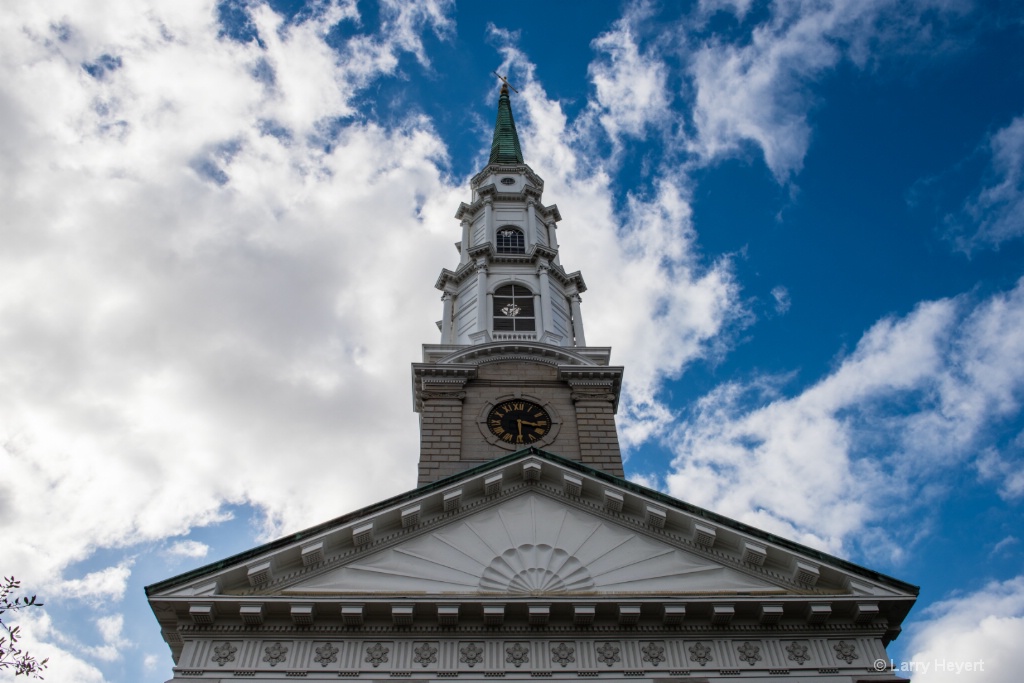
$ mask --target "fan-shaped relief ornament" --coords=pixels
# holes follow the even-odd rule
[[[214,647],[214,654],[211,660],[217,662],[219,666],[224,666],[229,661],[234,661],[237,648],[226,642],[221,645]]]
[[[544,544],[524,544],[514,548],[510,548],[492,559],[480,578],[479,587],[482,591],[539,594],[545,593],[589,590],[595,585],[586,567],[563,549]]]
[[[374,645],[367,648],[366,650],[367,654],[363,661],[370,662],[375,669],[383,663],[389,661],[388,658],[389,649],[378,642]]]
[[[414,662],[420,664],[424,667],[428,666],[428,664],[437,662],[437,656],[438,648],[428,643],[423,643],[414,648]]]
[[[564,668],[571,662],[575,662],[574,647],[563,642],[551,648],[552,657],[552,661],[559,664]]]
[[[794,642],[789,645],[785,648],[788,653],[788,659],[796,662],[800,665],[802,665],[811,658],[808,653],[808,647],[809,646]]]
[[[665,661],[665,650],[664,646],[657,643],[651,642],[641,648],[643,655],[643,661],[650,662],[653,666],[657,666],[661,663]]]
[[[467,664],[470,668],[483,662],[483,655],[484,651],[482,647],[474,643],[470,643],[460,649],[460,661]]]
[[[598,660],[610,667],[615,663],[621,661],[619,653],[621,648],[615,646],[610,643],[605,643],[595,647],[598,658]]]
[[[267,662],[272,666],[276,666],[279,663],[284,662],[289,648],[284,646],[279,642],[265,648],[265,654],[262,659]]]
[[[699,642],[694,645],[689,647],[688,649],[690,653],[690,660],[697,662],[702,666],[706,666],[708,662],[713,660],[712,652],[710,647]]]
[[[511,646],[506,648],[506,662],[514,664],[515,667],[519,668],[525,663],[529,662],[529,649],[518,642]]]
[[[855,644],[842,641],[832,647],[836,652],[836,658],[846,661],[849,665],[855,659],[859,658],[855,650]]]
[[[748,662],[752,666],[758,661],[763,660],[759,653],[760,647],[748,642],[746,642],[737,648],[741,660]]]
[[[325,667],[330,663],[337,661],[338,648],[329,643],[325,643],[323,646],[315,648],[315,653],[314,661]]]

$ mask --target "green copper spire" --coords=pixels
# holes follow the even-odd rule
[[[501,89],[497,117],[489,161],[490,165],[495,163],[504,164],[523,164],[524,162],[519,140],[513,117],[510,103],[509,90],[507,84],[503,84]]]

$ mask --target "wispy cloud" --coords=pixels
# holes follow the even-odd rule
[[[209,546],[207,544],[192,540],[182,540],[176,542],[169,547],[166,552],[171,555],[180,557],[195,558],[202,558],[206,556],[209,550]]]
[[[998,247],[1001,243],[1024,235],[1024,115],[1015,119],[992,135],[985,146],[985,151],[990,155],[986,183],[966,200],[959,214],[947,217],[947,225],[957,247],[968,253],[984,247]]]
[[[904,51],[928,45],[934,34],[925,27],[948,13],[961,11],[957,3],[929,2],[900,3],[893,0],[830,0],[823,2],[773,2],[766,7],[767,16],[758,23],[744,22],[746,40],[710,35],[699,39],[689,35],[717,11],[733,12],[741,21],[747,17],[750,2],[702,2],[693,22],[682,26],[680,39],[695,43],[689,51],[689,71],[693,92],[693,135],[687,145],[702,163],[712,163],[724,157],[741,155],[750,146],[760,151],[768,167],[780,183],[789,183],[802,168],[813,135],[809,117],[817,102],[810,85],[828,76],[842,61],[861,67],[870,64],[880,44],[897,45]]]
[[[60,582],[50,590],[50,595],[55,598],[71,598],[85,601],[98,605],[121,600],[124,595],[131,572],[132,561],[127,561],[115,566],[90,573],[79,579],[73,579]]]
[[[620,433],[626,448],[643,442],[666,427],[673,416],[658,396],[662,380],[679,375],[692,361],[715,355],[728,339],[724,332],[746,316],[729,258],[705,266],[697,247],[686,178],[670,167],[655,170],[649,192],[629,193],[621,205],[616,202],[611,171],[602,164],[580,163],[587,155],[585,142],[575,147],[576,122],[569,122],[557,101],[549,97],[535,76],[536,68],[515,44],[515,36],[495,29],[505,61],[500,68],[518,70],[525,113],[517,121],[524,139],[531,143],[524,152],[529,163],[546,179],[546,193],[556,199],[567,220],[559,229],[559,239],[567,259],[586,265],[585,273],[617,273],[617,278],[591,277],[588,281],[584,312],[588,344],[611,345],[618,357],[631,359],[619,416]],[[648,116],[637,117],[634,107],[602,107],[600,89],[588,106],[604,111],[607,130],[638,130]],[[570,271],[575,267],[567,260],[563,263]],[[601,67],[590,72],[605,74]]]
[[[672,98],[668,82],[669,70],[658,50],[642,51],[638,42],[637,25],[649,16],[651,9],[646,3],[637,3],[626,8],[624,15],[612,28],[595,39],[591,45],[598,55],[590,64],[588,70],[594,93],[582,118],[576,125],[592,125],[592,116],[611,140],[615,154],[621,152],[624,138],[636,138],[644,136],[648,128],[667,128],[675,117],[670,107]]]
[[[100,18],[82,3],[56,1],[31,7],[0,25],[0,58],[4,154],[0,155],[4,285],[0,297],[4,329],[0,337],[0,449],[6,522],[25,541],[7,544],[4,569],[75,595],[120,596],[128,570],[123,564],[83,577],[63,577],[64,568],[97,550],[184,534],[192,527],[222,521],[225,502],[249,503],[266,513],[266,534],[313,523],[414,484],[415,418],[394,424],[394,398],[408,391],[406,371],[394,358],[415,359],[419,343],[432,333],[432,281],[451,250],[451,209],[462,197],[437,168],[447,153],[426,119],[411,118],[388,129],[351,116],[362,85],[395,69],[398,54],[423,49],[412,36],[447,29],[446,2],[399,3],[384,12],[387,21],[379,34],[355,33],[344,46],[327,46],[325,36],[338,21],[354,21],[353,4],[327,3],[321,11],[287,21],[262,3],[246,8],[259,39],[241,42],[222,37],[215,15],[199,4],[113,3]],[[363,455],[360,476],[310,482],[309,472],[337,472],[339,450]],[[291,467],[298,450],[304,461],[300,471]]]
[[[771,292],[770,292],[774,301],[775,312],[779,314],[784,314],[791,308],[791,298],[788,289],[785,287],[780,285],[772,288]]]
[[[989,583],[979,590],[935,603],[925,610],[922,621],[914,625],[907,651],[912,653],[913,680],[928,683],[962,680],[967,675],[992,683],[1013,683],[1019,679],[1019,645],[1024,637],[1024,575],[1006,581]],[[949,667],[969,662],[981,664],[981,670],[971,674],[957,674]]]
[[[850,554],[849,543],[871,559],[898,560],[900,542],[920,531],[894,527],[892,538],[867,537],[869,524],[914,502],[892,507],[891,500],[909,501],[902,493],[913,489],[918,506],[941,494],[942,488],[933,485],[963,472],[957,466],[970,461],[976,449],[987,444],[984,430],[1019,412],[1024,380],[1024,284],[1021,280],[1014,289],[975,303],[968,296],[922,303],[906,317],[880,320],[862,337],[855,350],[828,375],[794,397],[783,397],[784,385],[772,382],[724,384],[698,402],[695,413],[670,435],[677,456],[665,481],[671,494],[824,549]]]

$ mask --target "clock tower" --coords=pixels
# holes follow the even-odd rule
[[[441,343],[424,345],[423,360],[412,367],[414,409],[420,414],[419,486],[529,446],[538,446],[612,474],[624,475],[614,419],[621,385],[622,367],[609,365],[610,348],[586,346],[580,296],[587,288],[579,271],[569,272],[561,265],[557,239],[558,207],[542,203],[543,180],[525,163],[512,114],[508,84],[502,84],[489,163],[470,182],[471,197],[455,211],[461,227],[461,240],[455,244],[460,258],[455,270],[443,269],[435,285],[442,293]]]

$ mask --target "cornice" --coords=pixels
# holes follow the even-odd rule
[[[520,173],[524,175],[534,184],[543,191],[544,181],[533,171],[531,167],[525,164],[508,165],[494,163],[486,166],[470,180],[470,187],[476,189],[484,178],[490,174],[516,174]]]
[[[567,274],[563,267],[553,261],[558,252],[548,247],[535,244],[529,253],[520,255],[508,254],[495,254],[491,242],[485,242],[468,249],[468,256],[472,259],[486,259],[485,265],[473,260],[461,264],[454,272],[443,267],[435,284],[435,288],[443,292],[448,284],[460,284],[480,269],[491,263],[519,263],[535,267],[547,266],[549,275],[565,286],[574,286],[579,294],[588,290],[580,270]]]
[[[528,185],[521,191],[512,193],[501,191],[491,186],[486,186],[478,191],[478,198],[469,204],[461,202],[454,216],[458,220],[472,220],[488,201],[506,203],[520,202],[527,204],[532,199],[541,200],[541,191]],[[557,223],[562,220],[559,209],[556,205],[545,206],[537,200],[535,204],[535,211],[543,218]]]
[[[438,365],[461,364],[479,365],[508,359],[527,360],[558,366],[584,366],[590,368],[597,368],[606,364],[611,351],[606,347],[565,347],[530,341],[516,342],[497,341],[471,346],[454,346],[449,353],[438,358],[432,358],[432,362]]]

